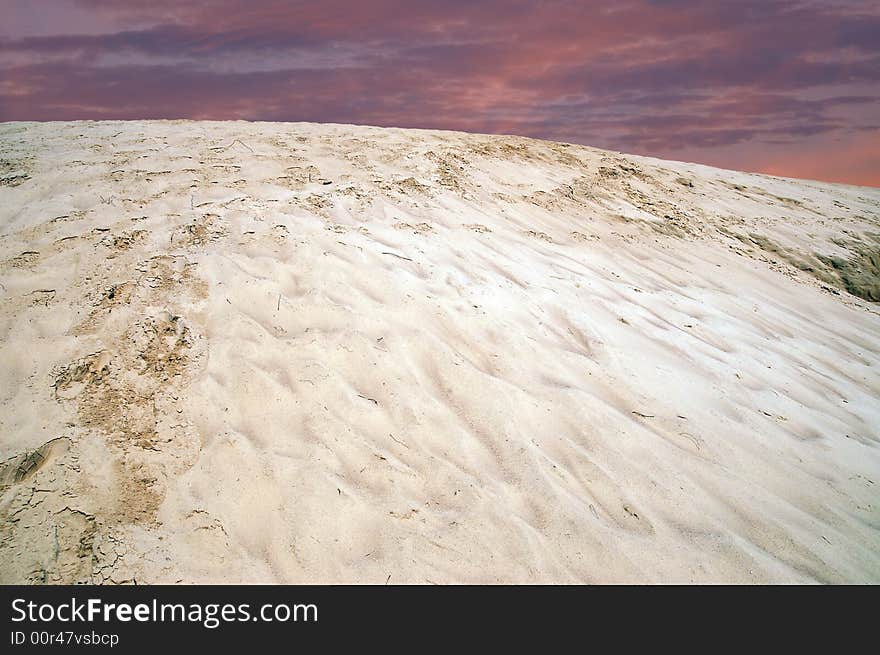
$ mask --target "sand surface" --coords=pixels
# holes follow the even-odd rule
[[[0,503],[0,582],[257,582],[328,583],[880,582],[880,190],[767,177],[521,138],[335,125],[186,122],[0,123]]]

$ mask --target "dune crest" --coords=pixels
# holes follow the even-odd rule
[[[0,583],[347,582],[369,583],[622,582],[880,582],[880,190],[769,177],[515,137],[317,124],[145,121],[141,122],[0,123]]]

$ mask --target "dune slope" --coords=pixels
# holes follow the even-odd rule
[[[308,582],[409,583],[577,582],[880,582],[880,190],[767,177],[521,138],[333,125],[187,122],[0,123],[0,583]]]

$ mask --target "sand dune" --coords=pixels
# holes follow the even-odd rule
[[[312,582],[327,583],[880,582],[880,215],[880,190],[774,178],[521,138],[333,125],[187,122],[0,123],[0,486],[0,582]]]

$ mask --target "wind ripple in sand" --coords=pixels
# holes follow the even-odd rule
[[[0,582],[385,582],[643,582],[880,581],[880,489],[877,270],[880,191],[781,179],[518,138],[332,125],[186,122],[0,124],[4,167],[20,172],[0,189],[0,457],[4,457],[0,509]]]

